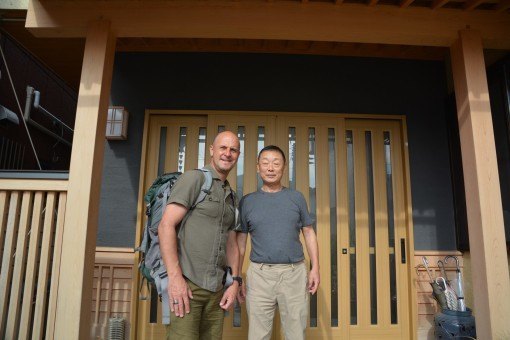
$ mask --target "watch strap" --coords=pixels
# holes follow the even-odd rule
[[[233,276],[232,278],[233,280],[238,282],[240,287],[241,285],[242,287],[243,282],[242,277],[238,276]]]

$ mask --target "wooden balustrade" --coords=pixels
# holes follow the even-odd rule
[[[53,339],[53,334],[60,268],[60,257],[67,192],[67,180],[21,179],[0,179],[0,339]]]

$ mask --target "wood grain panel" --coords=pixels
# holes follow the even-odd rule
[[[367,170],[365,134],[365,130],[353,130],[354,166],[355,195],[356,223],[356,259],[357,283],[358,325],[366,329],[370,324],[370,277],[369,240],[368,199],[367,194],[368,190],[367,183]]]
[[[51,246],[53,242],[53,235],[55,228],[55,221],[56,217],[55,210],[57,194],[53,192],[47,194],[45,209],[42,240],[41,244],[40,259],[37,288],[38,292],[36,298],[34,315],[32,339],[39,340],[43,338],[44,332],[44,320],[48,304],[48,294],[46,294],[51,275],[50,269],[51,259]]]
[[[9,298],[9,316],[8,314],[5,336],[6,338],[11,339],[17,338],[19,327],[19,320],[21,312],[22,288],[25,273],[28,235],[33,204],[33,193],[29,191],[25,191],[23,194],[20,214],[19,227],[17,237],[16,250],[13,269],[11,290]]]
[[[96,249],[92,295],[91,306],[91,316],[93,321],[91,328],[91,335],[98,339],[108,339],[109,318],[116,316],[124,318],[126,323],[125,330],[125,335],[128,339],[135,330],[131,322],[132,296],[138,297],[138,289],[133,283],[132,278],[137,270],[135,263],[135,255],[133,249],[123,248],[116,248],[102,247]]]
[[[6,232],[7,226],[7,221],[9,214],[8,215],[9,199],[9,192],[5,191],[0,191],[0,267],[2,263],[3,258],[3,254],[4,240]],[[1,271],[1,266],[0,268]]]
[[[18,339],[28,339],[32,328],[33,303],[34,301],[34,289],[36,281],[36,274],[38,271],[38,267],[40,255],[39,250],[39,246],[41,235],[41,230],[40,230],[43,220],[42,211],[46,194],[40,191],[35,193],[30,230],[29,232],[30,236],[29,247],[26,268],[23,296],[23,303],[21,309],[20,327]],[[46,294],[46,291],[39,291],[38,294]]]
[[[473,277],[474,298],[477,315],[477,336],[483,339],[491,339],[510,335],[510,324],[507,317],[510,313],[510,304],[500,297],[510,295],[510,278],[505,240],[504,221],[501,200],[501,190],[498,173],[498,166],[486,71],[483,50],[483,41],[480,32],[466,29],[459,31],[458,38],[451,48],[451,56],[462,156],[470,248],[472,257],[472,270],[478,274]]]
[[[85,37],[87,23],[100,17],[110,18],[112,27],[119,37],[188,38],[293,40],[412,45],[449,47],[456,39],[459,28],[470,27],[481,32],[487,48],[506,49],[510,47],[508,36],[509,17],[504,13],[486,11],[474,11],[436,10],[432,16],[428,8],[403,8],[388,5],[372,7],[353,4],[344,5],[340,8],[332,3],[320,2],[306,5],[306,11],[300,2],[284,1],[269,4],[248,1],[207,3],[179,1],[166,2],[162,1],[148,2],[76,1],[70,6],[68,2],[34,0],[29,3],[26,22],[26,27],[36,36]],[[201,23],[189,26],[189,22]]]
[[[349,249],[349,204],[347,159],[346,122],[344,118],[338,118],[335,132],[336,140],[336,150],[337,154],[336,158],[337,180],[337,217],[338,237],[339,239],[337,261],[339,278],[338,276],[339,302],[339,318],[340,336],[345,339],[348,338],[350,323],[350,288],[348,284],[342,284],[342,282],[350,282],[350,263],[349,254],[342,254],[342,249]]]
[[[93,264],[91,260],[95,252],[100,195],[97,180],[102,174],[107,112],[115,52],[115,39],[109,21],[99,19],[101,16],[87,23],[87,31],[81,79],[78,98],[73,143],[73,148],[80,151],[71,153],[68,194],[71,203],[65,211],[66,231],[63,235],[61,262],[56,311],[55,337],[59,339],[68,338],[85,338],[89,336],[91,291]]]
[[[165,172],[173,172],[178,170],[178,161],[179,131],[179,127],[175,125],[167,126],[166,142],[165,165]]]
[[[331,312],[332,308],[331,293],[332,286],[331,283],[332,272],[331,257],[331,246],[330,193],[329,148],[328,137],[328,128],[333,126],[334,122],[327,124],[327,122],[321,122],[315,125],[316,137],[316,184],[317,220],[316,231],[319,249],[322,254],[319,258],[319,266],[324,274],[321,282],[320,287],[316,294],[317,296],[317,311],[319,334],[326,336],[331,333]]]
[[[377,306],[378,324],[384,327],[389,327],[391,323],[391,317],[390,294],[389,255],[390,251],[389,246],[389,236],[388,232],[389,226],[386,180],[386,174],[384,146],[383,126],[380,127],[372,133],[374,181],[374,198],[375,228],[376,256]]]
[[[20,210],[20,204],[22,193],[15,191],[11,193],[10,198],[7,223],[5,241],[3,252],[2,265],[0,275],[0,335],[3,335],[6,329],[6,325],[9,312],[8,308],[10,295],[10,285],[13,269],[12,265],[14,261],[13,256],[12,256],[15,250],[16,239],[19,226]]]
[[[408,159],[407,136],[405,118],[401,118],[401,123],[393,122],[389,127],[391,147],[390,148],[391,154],[393,186],[394,208],[395,238],[395,253],[397,288],[397,315],[399,322],[402,326],[402,338],[411,338],[415,336],[416,325],[415,294],[414,286],[411,284],[414,274],[411,259],[414,253],[414,240],[411,197],[409,165]],[[404,241],[405,249],[405,253],[402,254],[401,242]],[[406,261],[402,263],[403,256]]]
[[[26,190],[43,191],[66,191],[68,187],[68,180],[44,180],[40,179],[36,180],[16,179],[0,179],[0,187],[2,190],[13,191],[22,191]]]
[[[186,143],[186,155],[185,170],[197,169],[198,159],[198,148],[199,130],[200,126],[196,125],[188,126],[187,132]]]
[[[58,290],[60,279],[60,274],[62,251],[62,247],[64,228],[66,204],[67,202],[67,193],[62,192],[59,196],[57,215],[57,219],[55,229],[53,252],[53,260],[51,274],[50,296],[48,302],[48,313],[46,331],[46,339],[54,339],[57,300],[58,294]]]

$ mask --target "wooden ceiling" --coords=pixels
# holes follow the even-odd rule
[[[449,49],[444,47],[377,44],[341,42],[294,40],[237,39],[174,38],[118,38],[116,48],[119,52],[207,52],[262,53],[297,54],[339,56],[393,58],[400,59],[431,60],[443,60],[448,57]],[[0,20],[0,29],[9,34],[57,74],[74,89],[78,90],[81,73],[81,67],[85,42],[83,38],[35,38],[24,26],[25,11],[0,12],[0,18],[8,20]],[[438,0],[431,1],[427,0],[372,0],[368,1],[350,0],[336,0],[331,6],[340,6],[344,3],[350,3],[355,2],[361,5],[383,6],[387,5],[404,7],[425,6],[432,8],[452,8],[466,10],[487,10],[498,11],[510,9],[510,0],[476,0],[478,5],[474,6],[474,0],[441,0],[442,4],[437,4]],[[508,54],[507,50],[488,50],[485,54],[487,65]],[[306,2],[316,0],[302,0]]]
[[[403,8],[412,7],[422,7],[429,8],[433,10],[437,10],[442,8],[449,9],[466,10],[464,11],[477,10],[487,10],[500,12],[510,10],[510,0],[232,0],[243,2],[243,1],[256,2],[291,2],[312,3],[317,2],[326,3],[330,3],[336,6],[339,6],[343,4],[357,4],[361,6],[390,6]],[[79,2],[82,0],[57,0],[64,2]],[[111,0],[95,0],[100,2],[109,1]],[[141,1],[139,0],[131,0],[134,1]]]
[[[448,49],[440,47],[350,43],[305,41],[236,39],[202,39],[170,38],[166,39],[154,38],[119,38],[115,49],[120,52],[217,52],[240,53],[267,53],[290,54],[322,55],[335,56],[368,57],[425,60],[442,60],[448,56]],[[57,73],[64,81],[74,89],[78,89],[81,73],[81,66],[85,41],[81,38],[36,38],[26,30],[21,22],[8,22],[0,25],[0,29],[4,30],[51,69]]]

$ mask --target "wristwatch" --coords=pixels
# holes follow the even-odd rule
[[[239,287],[240,285],[241,287],[243,282],[242,277],[238,276],[233,276],[232,278],[233,280],[238,282],[239,283]]]

